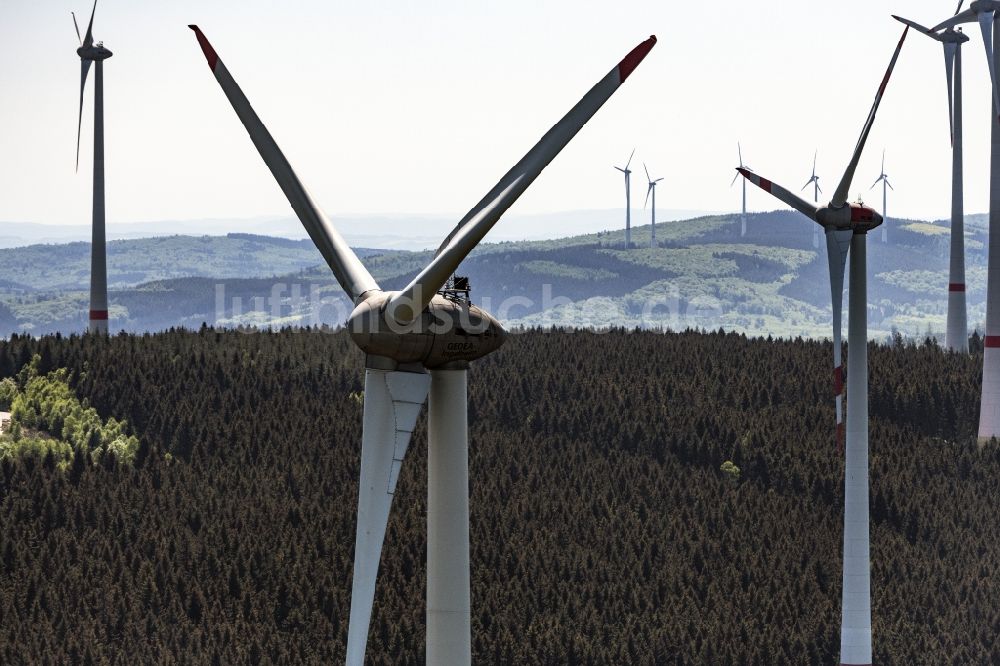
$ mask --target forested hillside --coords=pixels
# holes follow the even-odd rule
[[[830,346],[820,342],[752,340],[733,334],[627,332],[618,329],[605,333],[559,331],[522,333],[470,370],[473,659],[483,664],[836,664],[838,659],[843,458],[834,441]],[[65,367],[75,392],[105,418],[124,420],[139,443],[133,464],[104,453],[73,474],[28,454],[0,462],[0,664],[47,663],[324,663],[343,661],[348,615],[361,424],[362,357],[343,333],[294,330],[250,334],[205,330],[147,336],[14,338],[0,344],[0,377],[13,376],[38,353],[43,373]],[[970,357],[947,354],[932,345],[871,348],[872,581],[875,660],[881,664],[983,664],[1000,662],[1000,576],[1000,450],[974,445],[982,346]],[[424,638],[426,426],[422,416],[398,487],[375,600],[368,659],[374,664],[422,664]]]

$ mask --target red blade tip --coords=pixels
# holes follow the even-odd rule
[[[655,35],[651,35],[648,39],[638,45],[620,62],[618,67],[620,80],[623,83],[650,51],[657,42]]]
[[[205,36],[197,25],[189,24],[189,28],[193,30],[204,53],[208,62],[210,69],[214,70],[218,61],[218,57],[215,51]]]

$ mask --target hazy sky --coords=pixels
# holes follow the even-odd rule
[[[889,16],[897,12],[930,26],[954,12],[954,2],[924,0],[813,2],[637,2],[618,4],[586,0],[363,2],[331,0],[100,1],[93,34],[116,54],[105,66],[107,223],[285,214],[291,211],[208,69],[188,23],[199,23],[300,175],[333,220],[340,213],[465,213],[552,124],[637,43],[654,33],[660,41],[645,62],[511,210],[524,213],[621,206],[622,178],[614,169],[636,147],[633,206],[642,207],[644,159],[661,182],[659,208],[722,210],[738,207],[739,186],[729,187],[740,139],[745,161],[759,173],[795,191],[807,181],[816,147],[821,187],[831,196],[849,157],[902,27]],[[83,32],[91,7],[83,0],[0,0],[0,36],[9,57],[0,72],[0,220],[87,224],[90,220],[93,73],[87,86],[80,174],[73,173],[80,64],[70,11],[76,11]],[[910,31],[850,193],[880,206],[880,192],[867,190],[878,175],[883,146],[891,184],[889,214],[922,218],[947,217],[950,204],[950,156],[943,60],[940,44]],[[970,25],[964,50],[966,212],[987,211],[990,102],[985,56],[977,26]],[[749,208],[766,211],[778,206],[767,194],[748,186]]]

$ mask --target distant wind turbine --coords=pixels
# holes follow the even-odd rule
[[[814,184],[814,202],[818,202],[818,194],[823,192],[819,186],[819,177],[816,173],[816,165],[818,153],[818,149],[814,153],[814,162],[812,170],[812,174],[810,178],[800,191],[805,190],[810,184]],[[813,248],[819,248],[819,226],[813,226]]]
[[[887,189],[894,189],[889,182],[888,176],[885,172],[884,166],[885,158],[885,150],[883,150],[881,172],[879,176],[873,184],[870,189],[873,189],[879,182],[883,182],[883,202],[882,211],[883,223],[881,226],[881,240],[883,243],[887,242],[887,209],[886,205],[887,199]]]
[[[964,211],[962,101],[962,59],[961,46],[970,39],[960,29],[950,28],[936,33],[921,25],[907,19],[894,16],[899,21],[912,27],[942,44],[945,59],[949,106],[949,117],[952,151],[952,201],[947,323],[946,330],[946,349],[968,354],[968,337],[964,245]],[[960,2],[956,14],[962,8]]]
[[[81,44],[77,51],[81,59],[81,76],[80,103],[78,116],[77,171],[79,166],[79,156],[85,84],[91,64],[95,64],[95,100],[94,123],[92,234],[89,320],[88,330],[92,333],[108,334],[108,309],[106,255],[104,171],[103,61],[114,55],[100,42],[94,43],[92,28],[97,5],[95,1],[85,37],[81,39],[75,16],[71,11],[78,38]]]
[[[741,237],[746,236],[746,181],[745,178],[741,184],[742,190],[741,228]],[[738,141],[738,150],[739,164],[736,175],[731,183],[731,187],[735,183],[737,178],[739,178],[741,169],[752,173],[754,171],[748,166],[743,164],[742,160],[741,147],[740,143]]]
[[[1000,435],[1000,123],[991,121],[991,149],[990,188],[986,304],[986,326],[984,346],[980,415],[978,434],[978,440],[982,443]],[[1000,92],[995,72],[1000,68],[1000,30],[996,30],[994,25],[1000,4],[997,0],[974,0],[968,9],[931,28],[935,32],[967,22],[978,22],[981,29],[991,81],[993,101],[992,117],[1000,119]]]
[[[881,216],[868,206],[847,203],[848,193],[880,103],[909,28],[905,28],[880,85],[849,164],[829,204],[817,207],[771,181],[750,173],[743,173],[747,179],[825,228],[832,298],[835,369],[834,376],[839,441],[841,431],[840,414],[843,375],[840,367],[841,349],[841,324],[844,269],[850,251],[847,397],[847,436],[845,456],[842,609],[840,664],[872,665],[872,627],[871,623],[870,554],[868,373],[867,340],[867,233],[883,222]]]
[[[652,195],[651,222],[651,239],[650,248],[656,248],[655,226],[656,222],[655,212],[656,200],[656,184],[664,179],[662,177],[655,180],[651,179],[648,170],[644,162],[643,166],[647,176],[648,184],[646,199],[644,206],[649,202],[650,195]]]
[[[622,172],[625,178],[626,212],[625,245],[626,249],[631,248],[630,210],[630,174],[632,173],[629,169],[630,162],[634,154],[635,150],[634,148],[624,168],[616,166],[614,168]]]

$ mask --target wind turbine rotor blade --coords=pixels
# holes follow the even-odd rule
[[[822,193],[822,190],[818,184],[818,180],[820,180],[817,178],[815,185],[816,188],[819,193]]]
[[[745,178],[784,203],[794,208],[811,219],[815,221],[816,217],[817,207],[800,198],[784,188],[770,181],[744,169],[737,169]]]
[[[647,189],[647,193],[644,202],[644,211],[649,200],[649,196],[655,186],[655,183],[651,182],[650,182]]]
[[[983,37],[984,43],[992,85],[994,105],[994,113],[1000,114],[1000,91],[997,86],[996,74],[994,65],[993,44],[993,33],[994,12],[983,12],[978,14],[978,18]]]
[[[943,44],[946,69],[946,76],[948,92],[949,118],[950,137],[952,142],[954,141],[954,132],[953,85],[954,65],[955,59],[958,47],[956,43],[947,42]]]
[[[942,22],[930,28],[930,31],[935,33],[948,28],[964,23],[978,21],[977,12],[971,9],[967,9]]]
[[[431,379],[429,374],[379,370],[368,368],[365,377],[362,446],[354,566],[346,664],[363,666],[378,570],[390,509],[401,467],[417,418],[429,392]]]
[[[731,182],[731,187],[741,175],[738,171],[734,176],[733,180]]]
[[[665,179],[662,177],[653,181],[654,184],[660,182]]]
[[[893,18],[902,23],[920,32],[937,39],[937,36],[934,31],[913,21],[896,15],[892,15]]]
[[[831,200],[831,205],[835,208],[841,207],[846,203],[850,187],[867,138],[875,119],[877,110],[886,88],[909,29],[907,25],[897,45],[876,95],[871,109],[855,148],[852,158]]]
[[[890,182],[889,183],[888,178],[885,179],[885,183],[889,188],[894,190],[894,189]]]
[[[807,187],[814,182],[812,178],[807,181],[807,183],[799,190],[802,191]]]
[[[879,182],[883,180],[883,178],[881,175],[880,178],[879,176],[870,188],[869,187],[870,190],[874,188]]]
[[[82,39],[75,16],[75,13],[71,11],[71,13],[73,20],[75,30],[78,37],[78,40],[82,47]]]
[[[95,0],[87,30],[83,42],[83,47],[88,47],[92,46],[94,40],[93,39],[92,28],[95,12],[96,14],[96,8],[97,0]]]
[[[834,391],[836,410],[836,438],[839,446],[843,447],[844,437],[843,412],[842,328],[844,277],[846,262],[854,230],[849,229],[837,230],[831,229],[826,232],[829,277],[830,276],[833,323],[834,381]]]
[[[636,150],[636,148],[633,148],[633,150],[631,153],[626,165],[625,169],[628,170],[628,168]],[[655,44],[655,39],[654,42]]]
[[[742,167],[744,166],[742,162],[741,147],[739,141],[738,144],[738,150],[739,162],[739,166]]]
[[[267,129],[256,114],[248,100],[200,29],[191,24],[210,67],[221,87],[247,131],[252,141],[311,238],[346,293],[356,302],[363,293],[379,290],[377,283],[352,250],[315,203]]]
[[[656,43],[654,35],[636,47],[600,81],[558,122],[537,143],[493,188],[483,199],[467,213],[439,247],[433,260],[400,292],[392,297],[387,305],[391,314],[399,322],[409,322],[421,312],[463,260],[476,246],[506,211],[622,84],[647,55]],[[628,179],[627,165],[624,171]]]
[[[76,155],[76,169],[78,172],[79,164],[79,158],[82,124],[82,112],[84,101],[84,96],[85,86],[90,66],[92,61],[87,59],[81,59],[81,79],[80,100],[78,116],[78,135]]]
[[[964,4],[964,0],[959,0],[959,2],[955,11],[955,15],[957,15],[961,9],[962,5]]]
[[[818,150],[817,150],[815,151],[814,152],[814,162],[812,170],[812,177],[815,178],[816,163],[817,163]]]

